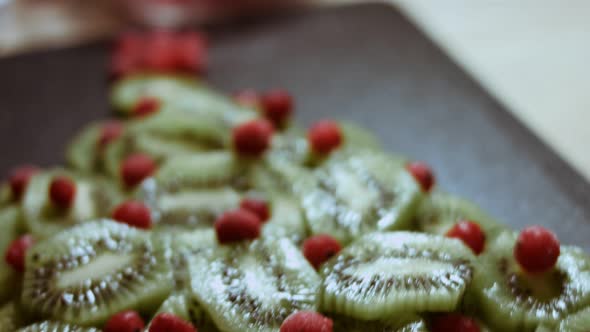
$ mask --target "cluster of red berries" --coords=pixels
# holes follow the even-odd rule
[[[131,310],[127,310],[114,315],[108,320],[103,329],[104,332],[132,332],[143,331],[145,324],[141,316],[135,311]],[[151,321],[148,332],[197,332],[197,330],[192,324],[173,314],[169,313],[160,313]]]
[[[113,80],[138,72],[149,72],[199,74],[204,72],[206,64],[206,58],[207,42],[203,35],[197,32],[179,32],[163,30],[149,32],[129,32],[121,35],[115,44],[110,66],[110,75]]]

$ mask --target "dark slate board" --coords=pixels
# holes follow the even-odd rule
[[[426,161],[436,169],[440,187],[472,199],[498,218],[518,229],[529,224],[543,224],[556,231],[564,243],[580,245],[590,250],[590,185],[528,131],[396,10],[384,5],[361,5],[295,13],[258,21],[235,23],[212,31],[212,50],[209,76],[212,84],[228,91],[244,87],[265,88],[284,86],[296,94],[298,118],[306,125],[315,119],[332,117],[358,122],[376,132],[387,149]],[[77,48],[53,51],[0,60],[0,173],[5,174],[12,165],[28,161],[47,165],[61,161],[65,142],[87,121],[108,116],[107,90],[104,75],[108,52],[104,44],[94,44]]]

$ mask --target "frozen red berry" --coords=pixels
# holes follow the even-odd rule
[[[146,44],[143,56],[143,63],[144,69],[148,69],[152,71],[161,72],[174,72],[177,66],[176,49],[177,46],[175,34],[171,31],[163,30],[158,30],[150,34],[147,38]]]
[[[270,146],[273,133],[273,127],[267,120],[253,120],[237,126],[233,130],[233,144],[236,151],[239,155],[249,157],[260,157],[268,148]]]
[[[128,32],[120,35],[116,41],[111,59],[110,68],[110,79],[113,80],[118,79],[138,71],[141,70],[143,53],[145,48],[145,40],[144,36],[136,32]]]
[[[12,266],[12,268],[18,272],[24,272],[25,266],[26,251],[34,244],[34,240],[32,236],[27,234],[20,237],[12,241],[8,247],[5,256],[5,260],[8,265]]]
[[[117,206],[114,210],[112,214],[112,218],[117,221],[123,223],[127,224],[134,227],[142,229],[147,229],[151,228],[152,223],[151,218],[151,214],[150,210],[146,205],[141,202],[137,201],[127,201]]]
[[[11,173],[9,177],[9,182],[12,194],[12,196],[15,200],[19,200],[26,189],[26,188],[31,177],[40,171],[38,167],[31,165],[24,165],[14,169]]]
[[[173,314],[169,313],[161,313],[156,316],[152,321],[149,328],[149,332],[197,332],[197,329],[193,325],[177,316]]]
[[[206,66],[206,55],[207,43],[203,35],[197,32],[187,32],[177,35],[175,43],[175,66],[179,71],[189,73],[204,73]]]
[[[292,115],[293,109],[293,99],[291,95],[284,90],[277,89],[266,93],[262,96],[261,102],[264,115],[269,121],[271,121],[276,128],[281,128],[285,126]]]
[[[235,102],[243,106],[255,108],[260,107],[261,103],[261,97],[257,91],[252,89],[246,89],[237,92],[233,94],[233,98]]]
[[[123,132],[123,124],[118,121],[111,121],[102,125],[99,136],[98,143],[99,148],[103,148],[113,141],[120,137]]]
[[[270,211],[268,203],[266,200],[259,199],[253,198],[244,198],[240,204],[240,208],[247,210],[257,215],[262,222],[264,222],[268,220],[270,216]]]
[[[142,117],[147,116],[156,112],[160,109],[160,100],[154,97],[145,96],[141,98],[133,108],[132,113],[135,116]]]
[[[480,329],[477,323],[474,319],[455,313],[447,314],[440,315],[434,318],[432,322],[432,328],[431,326],[433,332],[480,332]]]
[[[478,255],[483,251],[485,244],[486,238],[484,233],[479,225],[475,222],[466,220],[463,220],[456,223],[446,234],[447,237],[461,239],[464,243],[464,244],[471,248],[474,253]]]
[[[126,186],[130,187],[134,187],[140,183],[146,178],[153,174],[156,169],[156,163],[150,156],[145,154],[137,153],[129,156],[124,160],[121,166],[121,177]]]
[[[433,173],[428,165],[422,162],[411,162],[406,165],[407,170],[409,171],[420,185],[424,192],[429,192],[432,188],[434,186],[435,180]]]
[[[136,332],[143,331],[145,325],[143,320],[139,314],[135,311],[131,310],[126,310],[128,311],[123,311],[111,316],[103,328],[103,332]]]
[[[560,255],[560,245],[559,241],[554,233],[541,226],[529,226],[521,231],[518,237],[514,250],[514,254],[516,259],[522,268],[529,273],[534,274],[542,273],[552,269],[555,265]]]
[[[322,155],[328,154],[339,147],[343,141],[343,136],[340,127],[336,122],[329,120],[323,120],[315,123],[308,131],[308,139],[312,149],[316,153]]]
[[[74,181],[70,178],[65,176],[57,176],[52,179],[49,189],[49,194],[51,202],[56,206],[62,209],[67,209],[71,207],[74,201],[76,193],[76,185]]]
[[[329,235],[323,234],[318,234],[320,235],[315,235],[305,240],[303,244],[303,253],[306,258],[315,269],[317,269],[325,262],[338,253],[341,249],[341,245],[336,239]]]
[[[247,210],[241,209],[224,212],[215,222],[214,226],[216,231],[218,242],[223,244],[245,240],[249,240],[254,239],[260,236],[261,224],[260,218],[255,214]]]
[[[300,311],[292,314],[284,320],[280,328],[280,332],[333,332],[333,321],[329,318],[324,316],[319,313],[310,311]]]

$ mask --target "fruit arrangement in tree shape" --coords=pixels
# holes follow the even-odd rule
[[[88,125],[72,142],[66,152],[68,164],[65,168],[40,169],[29,164],[15,169],[0,192],[0,245],[5,258],[0,265],[0,331],[101,331],[109,332],[274,331],[289,332],[376,331],[590,331],[590,258],[578,248],[561,246],[554,234],[541,226],[527,227],[518,234],[498,223],[472,203],[436,189],[434,174],[426,164],[385,153],[371,133],[350,124],[329,120],[318,121],[306,133],[291,123],[294,100],[284,89],[262,93],[247,89],[228,99],[187,74],[204,72],[206,42],[200,34],[161,32],[126,34],[118,41],[111,69],[113,106],[125,120],[112,120]]]

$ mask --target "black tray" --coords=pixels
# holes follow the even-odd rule
[[[285,86],[297,96],[297,116],[305,125],[316,119],[331,117],[359,122],[377,133],[387,149],[426,161],[435,168],[441,188],[470,198],[499,219],[517,229],[529,224],[545,225],[556,231],[563,243],[580,245],[590,250],[590,185],[518,122],[394,8],[371,4],[296,13],[254,22],[241,22],[212,31],[212,50],[209,77],[212,84],[228,91],[245,87],[262,88]],[[0,173],[5,174],[12,165],[31,162],[47,165],[61,162],[65,143],[85,122],[108,116],[107,88],[104,80],[108,51],[103,42],[77,48],[46,52],[0,60]]]

